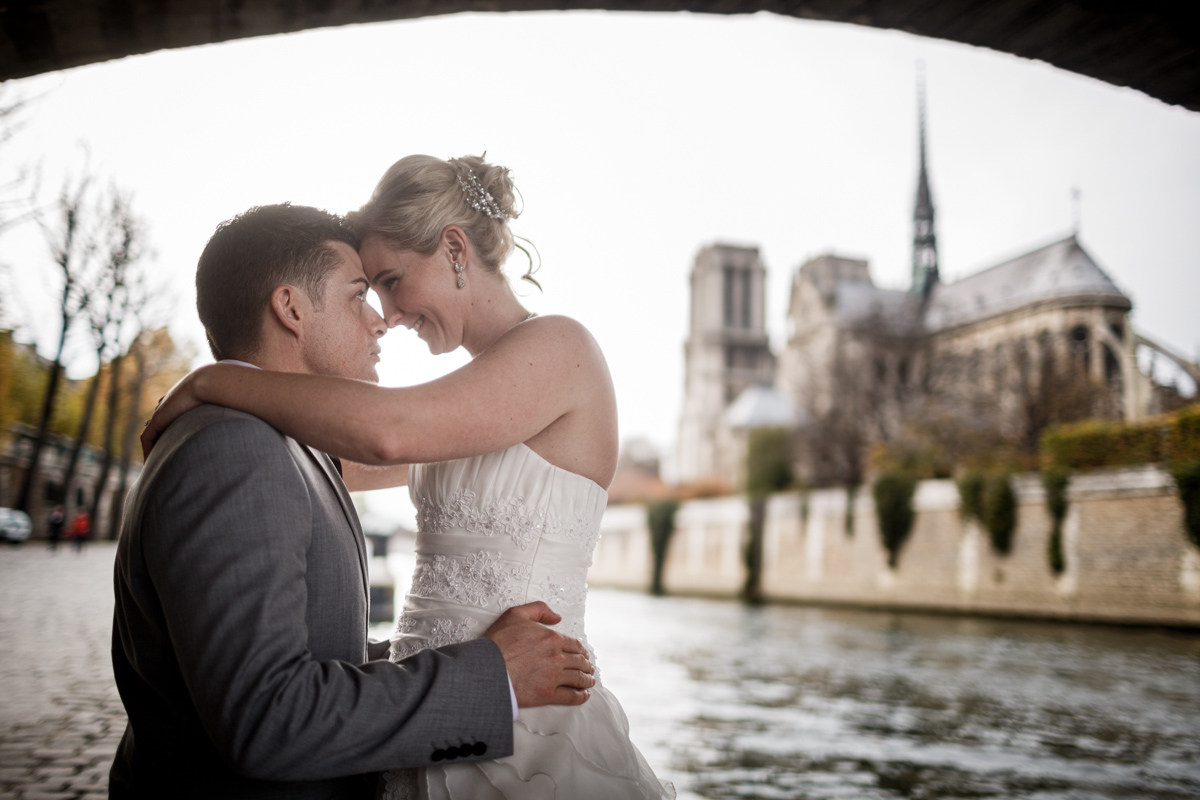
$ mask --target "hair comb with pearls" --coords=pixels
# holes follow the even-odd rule
[[[472,169],[467,167],[465,179],[460,172],[457,176],[458,182],[466,197],[469,205],[483,213],[490,218],[503,220],[509,218],[508,214],[503,211],[490,193],[484,189]]]

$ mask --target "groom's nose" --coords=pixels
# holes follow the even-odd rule
[[[375,338],[381,337],[386,333],[388,326],[383,317],[372,307],[368,305],[367,307],[370,309],[370,315],[367,321],[368,326]]]

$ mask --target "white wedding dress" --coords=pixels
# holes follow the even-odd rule
[[[595,663],[584,629],[586,579],[608,494],[593,481],[550,464],[523,443],[485,455],[411,467],[409,479],[410,493],[418,512],[417,561],[411,588],[392,640],[391,659],[396,662],[418,651],[479,637],[506,608],[541,599],[564,618],[554,628],[583,641]],[[627,719],[615,696],[600,683],[599,674],[589,700],[580,706],[548,706],[521,710],[514,724],[514,755],[500,759],[385,772],[383,800],[654,800],[676,796],[670,784],[659,781],[629,737]]]

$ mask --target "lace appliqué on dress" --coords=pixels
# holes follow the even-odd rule
[[[418,511],[418,530],[429,533],[444,533],[455,528],[486,536],[507,535],[523,551],[541,534],[546,516],[525,506],[521,497],[499,500],[481,507],[475,507],[476,494],[469,490],[459,490],[445,504],[432,506],[422,503]]]
[[[445,533],[456,528],[484,536],[507,535],[523,552],[543,534],[562,537],[577,542],[587,553],[591,552],[599,538],[599,529],[576,512],[574,520],[566,521],[545,510],[531,509],[525,505],[523,497],[504,499],[476,507],[476,494],[469,490],[460,490],[450,497],[446,503],[436,505],[420,502],[418,510],[418,530],[428,533]]]
[[[426,637],[401,637],[392,642],[389,657],[394,662],[403,660],[425,649],[433,649],[475,638],[473,632],[478,623],[472,618],[466,617],[456,622],[446,618],[437,618],[432,620],[432,625]],[[405,634],[413,632],[418,626],[418,621],[414,617],[403,616],[397,626],[398,633]]]
[[[568,539],[578,543],[589,556],[594,549],[600,537],[600,531],[598,525],[589,524],[578,511],[574,520],[568,522],[554,519],[552,523],[548,523],[548,532]]]
[[[585,606],[588,590],[585,577],[571,574],[564,575],[551,573],[547,575],[538,586],[542,598],[554,609]]]
[[[500,562],[500,554],[481,551],[461,559],[438,555],[418,567],[414,575],[412,586],[413,593],[427,597],[448,599],[461,604],[484,608],[498,606],[501,610],[524,602],[525,586],[531,573],[530,565],[516,565],[507,569]]]

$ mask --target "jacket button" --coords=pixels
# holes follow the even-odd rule
[[[472,754],[475,756],[481,756],[485,754],[487,750],[486,744],[482,742],[476,742],[472,748]]]
[[[448,760],[453,760],[459,758],[460,752],[458,748],[452,746],[445,749],[445,758]]]
[[[446,756],[446,752],[441,749],[435,749],[431,756],[431,760],[435,762],[443,760]]]

